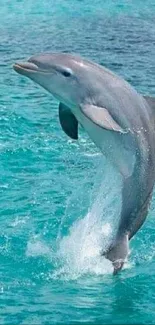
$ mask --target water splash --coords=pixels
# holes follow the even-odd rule
[[[52,257],[52,252],[50,247],[39,238],[34,236],[34,238],[30,238],[32,239],[28,241],[26,251],[26,256],[29,257],[46,256],[49,258],[51,255]]]
[[[58,251],[58,255],[62,265],[54,274],[55,277],[60,276],[71,278],[76,278],[87,273],[99,275],[99,274],[112,273],[112,266],[110,262],[101,256],[101,251],[105,249],[110,242],[112,237],[116,231],[121,207],[121,178],[116,172],[113,167],[106,162],[103,163],[103,159],[101,159],[100,165],[95,179],[94,186],[90,194],[91,205],[87,214],[81,219],[81,215],[78,220],[74,221],[69,230],[69,233],[65,236],[61,233],[61,229],[59,229],[58,244],[59,247]],[[63,219],[63,223],[68,218],[66,214]],[[77,190],[76,194],[81,193],[81,188]],[[75,193],[73,193],[74,197]],[[68,204],[70,204],[69,200]]]

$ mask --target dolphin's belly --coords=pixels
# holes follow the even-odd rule
[[[135,141],[130,134],[120,134],[119,132],[111,131],[102,128],[93,123],[92,121],[87,118],[80,112],[78,112],[78,116],[76,115],[77,119],[83,126],[92,140],[101,151],[107,158],[109,162],[115,166],[116,170],[123,176],[122,181],[122,205],[120,219],[117,232],[118,236],[122,233],[127,231],[130,232],[130,237],[132,237],[134,233],[136,233],[143,223],[146,217],[148,209],[148,203],[150,199],[155,177],[154,160],[153,150],[150,145],[152,139],[148,128],[148,134],[142,133],[137,137],[135,136]],[[137,152],[141,154],[141,158],[139,161]],[[139,171],[137,176],[137,163]],[[133,213],[136,209],[138,213]]]
[[[130,138],[125,134],[121,134],[114,131],[107,130],[102,128],[95,124],[90,120],[79,110],[78,109],[78,114],[76,114],[77,119],[84,128],[88,134],[91,139],[112,164],[116,167],[123,176],[127,177],[131,175],[133,171],[135,160],[135,149],[130,140]]]

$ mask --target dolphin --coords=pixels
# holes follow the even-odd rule
[[[121,211],[117,230],[115,235],[107,249],[100,253],[112,262],[115,274],[122,268],[124,263],[127,258],[129,250],[129,241],[140,228],[144,222],[147,215],[155,181],[155,132],[154,127],[155,99],[148,96],[144,97],[135,90],[129,83],[106,68],[81,57],[77,55],[62,53],[56,53],[48,54],[45,53],[31,57],[27,62],[15,63],[13,67],[15,71],[29,78],[52,94],[59,102],[59,118],[61,126],[65,133],[73,139],[78,139],[78,124],[82,125],[91,139],[119,173],[122,179],[122,198]]]

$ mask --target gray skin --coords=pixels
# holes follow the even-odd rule
[[[26,63],[17,63],[13,66],[15,71],[31,79],[51,93],[60,102],[59,109],[59,117],[62,128],[71,138],[78,139],[78,122],[82,125],[92,140],[101,151],[120,174],[122,178],[122,204],[120,217],[117,231],[110,245],[102,254],[114,264],[114,275],[121,269],[128,254],[129,241],[142,225],[146,218],[155,180],[155,149],[154,114],[153,110],[155,105],[154,99],[142,96],[124,80],[109,70],[99,65],[75,55],[67,54],[43,54],[31,57]]]

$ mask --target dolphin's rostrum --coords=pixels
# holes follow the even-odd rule
[[[92,140],[118,171],[121,175],[123,180],[122,191],[122,203],[120,219],[116,236],[106,252],[102,253],[113,263],[115,275],[121,269],[128,254],[129,239],[135,234],[142,225],[146,218],[155,180],[155,141],[154,120],[155,100],[141,95],[124,80],[109,70],[99,65],[75,55],[59,53],[54,54],[43,54],[31,57],[26,63],[16,63],[14,66],[15,71],[30,78],[47,90],[59,100],[59,117],[62,128],[67,135],[74,139],[78,139],[78,122],[82,125]]]

